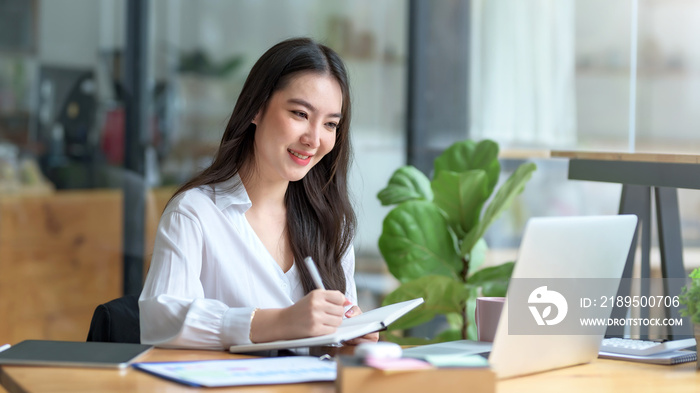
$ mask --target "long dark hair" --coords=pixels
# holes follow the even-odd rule
[[[254,139],[256,127],[252,122],[256,114],[263,111],[275,91],[283,89],[295,75],[301,72],[314,72],[333,76],[340,86],[342,93],[341,118],[337,128],[335,146],[301,180],[289,183],[285,198],[288,237],[305,292],[316,289],[304,263],[299,263],[307,256],[312,256],[318,267],[326,288],[346,292],[345,274],[339,261],[350,248],[355,231],[356,219],[348,196],[347,177],[351,154],[350,138],[348,134],[351,115],[351,105],[348,78],[344,64],[338,54],[331,49],[307,38],[295,38],[278,43],[263,54],[250,71],[228,122],[218,150],[211,165],[179,188],[173,197],[187,190],[204,185],[219,183],[230,179],[254,159]]]

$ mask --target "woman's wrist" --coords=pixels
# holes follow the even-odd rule
[[[257,307],[251,315],[250,338],[250,342],[255,343],[266,342],[279,340],[284,338],[281,330],[284,325],[280,319],[283,309],[257,309]]]
[[[253,322],[256,314],[259,309],[260,308],[256,308],[252,311],[250,319],[250,324],[249,339],[251,343],[254,343],[255,342],[253,338]]]

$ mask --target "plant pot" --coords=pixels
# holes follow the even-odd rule
[[[700,344],[700,324],[693,324],[694,332],[695,340],[696,338],[696,343]],[[700,370],[700,360],[699,358],[696,362],[696,368]],[[700,351],[700,345],[696,345],[696,349]]]

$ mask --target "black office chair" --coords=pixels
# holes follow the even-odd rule
[[[127,295],[97,306],[92,318],[88,334],[87,341],[131,343],[140,343],[140,326],[139,315],[138,296],[134,295]]]

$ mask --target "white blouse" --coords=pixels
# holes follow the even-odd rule
[[[244,214],[253,205],[237,175],[232,180],[211,186],[204,186],[181,193],[169,203],[162,216],[158,227],[150,268],[139,300],[141,342],[161,347],[182,348],[223,349],[232,345],[249,343],[251,316],[255,308],[284,308],[292,305],[304,296],[303,287],[295,264],[285,273],[269,253],[248,222]],[[355,264],[354,252],[352,246],[341,261],[346,277],[346,298],[356,305],[356,289],[353,276]]]

